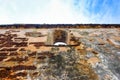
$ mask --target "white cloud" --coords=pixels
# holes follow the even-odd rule
[[[44,23],[55,24],[62,23],[60,24],[67,23],[101,23],[119,23],[120,18],[120,16],[116,17],[117,16],[113,16],[111,12],[112,12],[110,7],[106,5],[106,0],[101,4],[100,3],[102,9],[104,10],[100,9],[102,10],[96,14],[92,13],[93,12],[88,10],[91,8],[94,8],[96,6],[97,0],[93,1],[83,0],[78,0],[77,1],[75,6],[74,2],[77,0],[74,0],[33,0],[15,0],[11,1],[7,0],[0,0],[0,24],[18,23],[36,23],[40,24]],[[116,20],[116,18],[119,19],[119,20]]]

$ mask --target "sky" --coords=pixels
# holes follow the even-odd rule
[[[37,24],[120,24],[120,0],[0,0],[0,24]]]

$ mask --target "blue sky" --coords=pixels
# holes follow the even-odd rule
[[[90,23],[109,24],[120,24],[120,0],[0,0],[0,24],[5,24],[22,23],[41,24],[45,23],[52,24],[70,24],[68,23],[75,24],[77,23],[82,24]]]

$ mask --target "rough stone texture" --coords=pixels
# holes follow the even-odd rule
[[[116,28],[112,29],[113,28],[106,29],[100,28],[102,29],[68,29],[71,31],[73,39],[72,39],[71,43],[74,44],[75,42],[80,44],[76,46],[60,47],[52,46],[42,46],[40,45],[36,47],[34,43],[34,42],[39,41],[36,43],[43,43],[45,42],[47,38],[47,34],[48,30],[44,29],[36,29],[37,32],[39,32],[45,36],[39,37],[33,37],[25,36],[25,32],[29,32],[36,31],[32,29],[23,29],[21,30],[17,29],[13,29],[17,31],[12,32],[12,30],[2,29],[0,31],[0,80],[119,80],[120,78],[120,29]],[[27,43],[27,45],[21,45],[22,43],[17,47],[15,47],[16,45],[14,39],[15,37],[20,38],[25,38],[29,40],[23,42]],[[29,44],[32,43],[34,44]],[[13,49],[16,48],[15,50]]]

